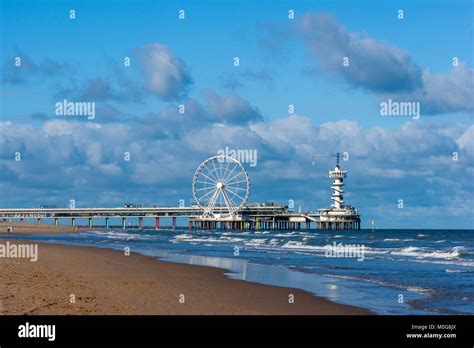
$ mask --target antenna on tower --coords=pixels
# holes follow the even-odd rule
[[[338,167],[340,163],[340,159],[341,155],[338,151],[336,154],[323,154],[313,155],[313,159],[312,164],[315,165],[316,163],[316,157],[336,157],[337,165]]]

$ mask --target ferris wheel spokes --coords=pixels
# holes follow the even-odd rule
[[[250,184],[248,174],[240,163],[233,158],[222,156],[215,156],[204,161],[197,169],[193,179],[193,193],[196,203],[204,210],[203,218],[233,218],[237,214],[239,209],[247,202],[249,194]]]

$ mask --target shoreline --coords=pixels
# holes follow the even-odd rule
[[[375,314],[364,308],[337,303],[302,290],[237,280],[226,276],[227,269],[163,261],[151,256],[145,256],[132,252],[128,257],[121,251],[103,248],[65,245],[24,240],[15,240],[13,234],[2,235],[3,244],[8,241],[12,244],[39,244],[38,262],[32,262],[28,259],[12,258],[0,258],[2,269],[1,275],[5,290],[0,296],[0,310],[2,314],[190,314],[262,314],[276,315],[280,314],[301,315],[363,315]],[[62,226],[52,226],[59,233]],[[64,233],[71,233],[69,229],[62,229]],[[74,296],[75,303],[70,302]]]

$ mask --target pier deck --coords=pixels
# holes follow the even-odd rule
[[[306,228],[343,230],[360,229],[360,215],[342,216],[332,216],[330,220],[320,213],[291,211],[286,206],[278,205],[258,205],[244,207],[239,211],[239,215],[230,220],[216,218],[212,219],[202,219],[202,209],[198,207],[128,207],[104,208],[0,208],[0,220],[13,220],[36,219],[39,224],[44,219],[54,219],[55,224],[69,220],[72,226],[76,226],[76,219],[88,219],[89,227],[97,226],[93,224],[93,219],[105,219],[104,227],[110,227],[110,219],[121,219],[121,228],[134,228],[126,225],[127,219],[138,219],[138,228],[146,228],[143,224],[143,218],[155,218],[155,225],[146,227],[163,228],[160,224],[160,218],[170,219],[172,229],[176,228],[176,218],[188,218],[188,228],[211,229],[247,229],[251,230],[266,229],[272,229],[285,230]]]

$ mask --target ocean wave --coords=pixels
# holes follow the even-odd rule
[[[452,260],[432,260],[422,259],[418,259],[413,261],[420,263],[438,264],[443,265],[457,266],[470,267],[474,267],[474,261],[468,261],[462,260],[464,261],[454,259]]]
[[[317,235],[317,233],[308,233],[296,231],[291,231],[293,232],[278,233],[273,236],[284,237],[292,237],[296,235],[305,235],[310,236]]]
[[[219,241],[230,242],[241,242],[245,240],[246,239],[232,237],[222,236],[220,238],[219,236]],[[265,240],[264,238],[263,240]]]
[[[366,246],[364,248],[364,253],[369,254],[385,254],[389,253],[391,249],[378,248],[374,248]]]
[[[394,242],[403,241],[403,242],[416,241],[413,239],[404,239],[390,238],[386,238],[382,241]]]
[[[176,239],[189,239],[194,237],[194,236],[187,234],[180,234],[182,235],[177,235],[173,238]]]
[[[244,242],[244,245],[249,246],[256,246],[265,244],[266,239],[259,239],[255,238],[257,239],[252,239],[249,241]]]
[[[86,236],[104,238],[111,240],[150,240],[158,238],[156,235],[144,234],[129,233],[125,232],[109,231],[88,231],[84,232],[80,232],[80,236]]]
[[[365,278],[361,277],[342,275],[326,274],[322,274],[325,276],[333,277],[347,280],[358,281],[362,281],[374,284],[385,286],[387,287],[403,289],[408,291],[417,293],[423,295],[429,296],[434,292],[432,289],[415,286],[405,285],[398,284],[385,281]]]
[[[278,237],[282,237],[289,238],[293,236],[291,235],[283,234],[281,233],[277,233],[279,234],[275,234],[274,236]]]
[[[400,249],[391,252],[392,255],[407,256],[412,256],[418,258],[434,258],[449,259],[458,258],[461,254],[460,249],[463,247],[454,247],[448,251],[437,250],[431,251],[422,248],[410,246]]]
[[[256,235],[254,236],[258,237],[263,237],[260,235],[264,234],[268,234],[267,233],[245,232],[226,232],[219,234],[223,236],[240,237],[244,237]],[[218,235],[213,233],[212,233],[211,236]]]
[[[288,241],[287,243],[280,247],[287,249],[294,249],[313,250],[325,250],[328,249],[324,246],[317,246],[307,245],[306,243],[297,241]]]
[[[202,238],[187,234],[181,234],[183,235],[179,235],[173,236],[175,237],[169,241],[172,243],[179,243],[183,242],[200,243],[198,242],[205,243],[226,243],[233,242],[235,243],[244,241],[244,239],[240,238],[236,238],[225,236],[220,236],[219,238],[211,236],[211,237],[206,238]]]
[[[304,242],[298,241],[289,241],[279,248],[296,250],[313,251],[327,251],[328,246],[333,247],[333,244],[329,243],[325,245],[310,245]],[[360,244],[364,246],[364,254],[386,254],[390,252],[390,249],[377,248],[373,248],[365,246],[366,245]]]
[[[474,270],[467,270],[451,269],[445,269],[445,272],[450,273],[473,273],[474,271]]]
[[[431,291],[433,290],[420,287],[413,286],[410,286],[406,287],[406,290],[420,294],[429,294],[433,292]]]

